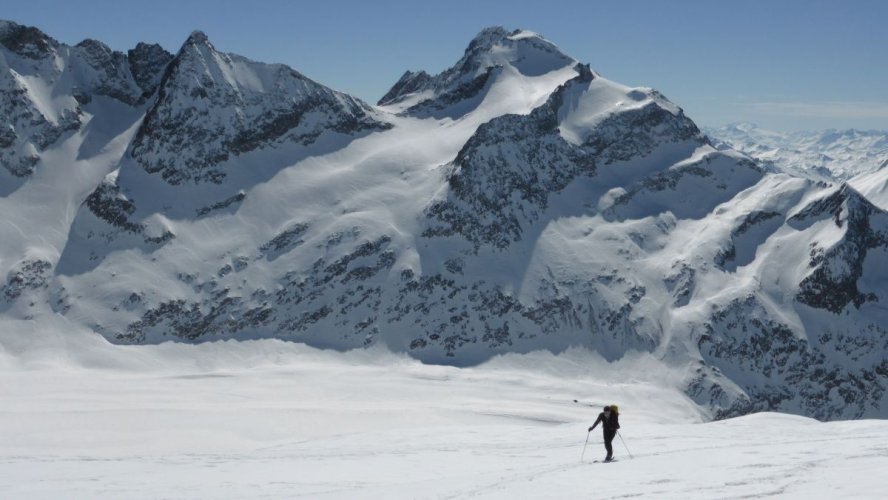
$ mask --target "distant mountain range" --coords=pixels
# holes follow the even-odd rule
[[[264,64],[217,51],[204,34],[195,31],[175,54],[145,43],[124,54],[91,39],[70,47],[33,28],[0,21],[0,214],[0,315],[29,321],[59,314],[120,344],[275,337],[341,351],[380,344],[432,363],[470,365],[501,353],[586,347],[608,360],[645,355],[674,374],[663,383],[678,386],[718,418],[762,410],[788,411],[825,419],[888,416],[885,393],[888,377],[888,208],[882,195],[888,174],[878,138],[863,133],[781,143],[779,155],[749,127],[704,132],[655,89],[627,87],[608,80],[534,32],[489,27],[472,40],[457,64],[437,75],[409,70],[375,106],[326,87],[283,65]],[[815,149],[832,160],[818,165],[805,163]]]
[[[816,179],[839,182],[848,180],[858,175],[871,173],[888,166],[888,131],[832,130],[816,132],[799,132],[785,133],[763,129],[748,123],[738,123],[716,128],[705,128],[704,131],[718,148],[728,148],[740,151],[758,160],[768,169]]]

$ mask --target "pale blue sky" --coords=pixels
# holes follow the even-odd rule
[[[718,125],[739,120],[781,130],[837,128],[888,129],[888,0],[666,1],[534,1],[514,0],[507,2],[450,0],[428,3],[417,1],[200,1],[196,0],[110,1],[0,0],[0,18],[35,26],[63,42],[73,44],[92,37],[124,52],[140,41],[159,43],[174,53],[192,30],[204,30],[218,50],[237,53],[258,61],[286,63],[319,82],[375,103],[406,69],[440,72],[457,60],[472,37],[484,27],[494,25],[535,30],[606,77],[624,84],[655,87],[680,106],[700,125]]]

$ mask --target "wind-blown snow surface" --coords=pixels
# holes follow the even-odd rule
[[[674,376],[648,355],[633,355],[611,364],[589,351],[505,355],[473,368],[425,365],[413,359],[375,349],[338,353],[275,340],[214,342],[195,345],[114,346],[92,332],[80,331],[61,318],[52,323],[0,321],[0,397],[5,403],[0,415],[0,496],[7,499],[78,498],[603,498],[626,497],[673,498],[877,498],[884,494],[883,472],[888,468],[888,421],[867,420],[823,423],[801,417],[765,413],[706,424],[697,406],[679,391],[664,389],[656,379]],[[586,430],[606,402],[621,405],[622,440],[615,441],[616,464],[593,463],[604,456],[599,429],[592,432],[584,452]]]

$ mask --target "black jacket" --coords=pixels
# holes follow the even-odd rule
[[[593,425],[589,430],[593,430],[601,422],[604,432],[616,433],[616,432],[620,427],[618,419],[618,413],[611,411],[609,417],[606,417],[604,412],[600,413],[597,419]]]

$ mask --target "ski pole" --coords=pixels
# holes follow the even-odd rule
[[[584,455],[586,447],[588,443],[589,436],[591,432],[590,430],[587,434],[586,440],[584,445],[582,455],[581,453],[581,458],[580,462],[584,461],[583,460]]]
[[[634,458],[629,450],[627,445],[626,444],[624,439],[623,439],[621,434],[620,434],[618,430],[617,433],[623,443],[625,448],[627,449],[627,453],[628,453],[631,459],[635,459]]]

